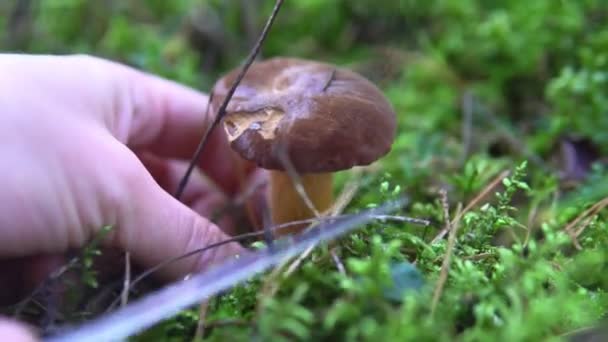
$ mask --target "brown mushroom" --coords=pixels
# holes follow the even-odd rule
[[[278,57],[252,64],[229,103],[223,124],[232,148],[245,159],[270,171],[269,204],[273,225],[315,217],[295,190],[291,179],[285,171],[280,152],[286,156],[300,176],[303,187],[317,210],[322,213],[331,207],[333,200],[332,173],[353,167],[372,163],[390,151],[396,132],[396,118],[393,108],[374,84],[355,72],[324,63],[294,58]],[[213,88],[212,110],[216,112],[241,69],[235,69],[219,80]],[[287,232],[299,232],[304,226],[297,226]]]

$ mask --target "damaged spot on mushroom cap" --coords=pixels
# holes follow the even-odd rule
[[[231,142],[237,139],[243,134],[248,131],[253,131],[260,135],[265,140],[271,140],[275,138],[276,134],[276,129],[284,115],[284,112],[273,108],[264,108],[263,110],[254,112],[235,112],[227,114],[224,120],[224,128],[228,136],[229,141]]]

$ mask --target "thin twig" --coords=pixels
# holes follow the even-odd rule
[[[355,179],[349,182],[333,205],[328,214],[332,217],[336,217],[343,211],[354,196],[360,184]],[[286,266],[289,259],[287,259],[274,270],[270,275],[264,285],[261,292],[264,298],[271,297],[278,291],[280,283],[276,280],[281,272]],[[312,244],[302,253],[287,267],[286,271],[282,273],[284,279],[290,276],[312,252],[315,248],[315,244]],[[336,264],[337,270],[345,269],[334,251],[330,251],[332,258]],[[259,313],[263,306],[259,305],[257,311]],[[357,179],[360,174],[361,173],[357,172],[355,174]]]
[[[339,216],[346,208],[350,203],[354,197],[360,186],[359,177],[360,179],[360,173],[356,171],[355,178],[349,181],[345,186],[339,197],[334,204],[331,209],[331,216]],[[337,254],[335,245],[330,248],[330,254],[338,270],[342,274],[346,274],[346,270],[341,260]]]
[[[443,236],[449,232],[452,226],[450,221],[449,214],[449,205],[447,196],[447,192],[444,188],[439,191],[441,203],[445,224],[444,229],[431,241],[431,245],[443,238]]]
[[[126,251],[125,256],[125,277],[123,286],[123,290],[121,296],[121,305],[124,306],[126,305],[128,301],[129,291],[130,286],[131,272],[130,253]]]
[[[487,253],[483,253],[467,256],[463,256],[462,259],[469,260],[478,261],[476,260],[481,260],[493,257],[497,256],[495,255],[497,254],[493,253],[485,252]]]
[[[346,273],[346,271],[344,265],[337,254],[333,248],[330,251],[330,253],[334,262],[336,265],[339,272],[340,273],[343,275],[347,274]]]
[[[296,170],[288,156],[286,145],[277,146],[277,154],[282,165],[289,177],[296,191],[309,210],[313,213],[316,218],[322,218],[321,214],[314,205],[307,193]],[[311,253],[315,246],[311,245],[308,249],[297,258],[289,267],[285,275],[286,277],[296,269],[303,259],[307,257]],[[277,268],[271,275],[278,275],[280,270],[285,266],[288,261],[287,260]],[[339,260],[333,249],[330,252],[334,260]],[[278,289],[278,285],[269,291],[273,293]],[[328,82],[332,82],[333,74]],[[337,264],[339,270],[341,265]]]
[[[205,327],[206,329],[205,320],[208,309],[209,302],[210,301],[206,300],[200,304],[199,309],[199,318],[197,323],[197,327],[193,338],[193,341],[200,341],[203,337],[205,333]]]
[[[346,273],[345,268],[340,258],[337,253],[336,248],[336,246],[332,246],[329,251],[333,261],[336,266],[337,270],[342,274],[345,275]]]
[[[306,258],[311,254],[316,245],[312,244],[302,253],[287,267],[287,264],[290,259],[287,259],[273,270],[262,287],[260,298],[266,298],[274,296],[278,290],[280,284],[277,280],[280,274],[282,274],[284,279],[288,278],[299,266],[305,258]],[[323,216],[325,219],[329,217],[334,218],[338,216],[346,207],[350,202],[358,189],[359,183],[355,180],[351,180],[345,187],[338,198],[330,209],[329,216]],[[339,271],[341,270],[345,270],[343,265],[340,260],[335,253],[330,253]],[[261,301],[257,307],[257,312],[260,313],[262,309]],[[285,272],[281,272],[286,266],[287,268]],[[359,176],[358,172],[355,176]]]
[[[590,223],[592,217],[607,206],[608,206],[608,196],[599,201],[576,217],[574,220],[564,227],[564,229],[568,234],[572,240],[573,244],[577,250],[582,250],[582,247],[578,241],[578,238],[583,232]],[[582,224],[578,224],[582,222]]]
[[[607,198],[605,198],[600,201],[596,203],[588,209],[575,218],[572,222],[566,225],[564,229],[571,239],[573,244],[577,250],[582,250],[582,247],[578,241],[579,234],[574,230],[584,218],[588,217],[592,213],[600,206],[602,205],[602,202],[606,201]],[[582,227],[586,227],[585,221],[583,223]]]
[[[431,313],[434,314],[436,308],[442,293],[448,276],[450,266],[451,258],[456,241],[457,231],[460,225],[460,220],[456,221],[456,225],[452,225],[448,215],[446,218],[446,227],[449,232],[448,243],[446,250],[445,256],[443,261],[440,273],[435,290],[433,296],[431,307]],[[461,207],[459,204],[458,211],[459,213],[461,211]],[[444,213],[449,215],[449,209]],[[445,196],[447,197],[447,192]]]
[[[465,214],[474,207],[492,191],[504,178],[508,176],[510,171],[506,170],[502,172],[479,193],[453,220],[452,225],[456,221],[461,219],[464,214]],[[437,242],[443,238],[448,232],[445,228],[430,242],[433,244]]]
[[[336,69],[333,69],[328,80],[322,89],[323,92],[325,92],[329,87],[334,80],[335,78],[336,73]]]
[[[608,197],[606,197],[601,200],[593,205],[592,207],[587,210],[580,216],[565,229],[567,230],[571,230],[575,227],[582,217],[586,216],[591,216],[596,214],[607,206],[608,206]],[[576,231],[576,236],[578,237],[583,232],[584,228],[581,228]]]
[[[359,188],[359,175],[357,172],[356,178],[352,180],[346,185],[338,198],[333,205],[330,213],[331,217],[335,217],[339,216],[352,200]],[[287,270],[284,275],[285,278],[289,276],[297,269],[304,259],[308,257],[314,248],[316,246],[310,246],[307,250],[298,257],[290,266]],[[336,264],[338,270],[343,269],[343,265]],[[334,260],[339,260],[333,251],[332,256]]]
[[[180,181],[176,190],[174,197],[179,200],[183,194],[188,181],[197,164],[199,160],[203,150],[206,145],[210,135],[213,129],[215,129],[217,119],[218,115],[216,118],[208,128],[204,134],[197,147],[192,158],[184,175]],[[205,111],[204,118],[209,118],[208,114],[213,98],[214,94],[212,90],[208,98],[207,105]]]
[[[402,216],[390,215],[379,215],[375,217],[380,220],[390,220],[403,222],[421,225],[426,227],[431,225],[431,221],[424,219],[415,218]]]
[[[318,219],[321,215],[308,195],[301,181],[301,179],[297,171],[290,160],[285,146],[278,147],[278,153],[279,159],[281,163],[291,180],[294,188],[305,204],[308,208]]]
[[[349,181],[344,187],[337,199],[332,206],[330,210],[331,216],[338,216],[343,213],[343,212],[350,203],[359,189],[360,185],[359,181],[360,177],[359,173],[356,173],[354,178]]]
[[[179,183],[175,196],[178,200],[181,197],[191,174],[197,164],[199,159],[212,131],[216,128],[226,114],[226,108],[238,85],[241,82],[250,66],[254,61],[260,50],[274,21],[279,10],[285,0],[277,0],[271,14],[266,23],[260,36],[253,49],[246,60],[241,70],[220,106],[212,123],[208,128],[202,138],[189,164],[187,171]]]
[[[74,257],[64,265],[59,268],[51,273],[44,282],[37,287],[31,294],[18,303],[14,312],[13,317],[18,320],[21,314],[21,313],[25,308],[26,304],[33,300],[35,296],[36,296],[50,284],[77,265],[80,260],[80,257]]]

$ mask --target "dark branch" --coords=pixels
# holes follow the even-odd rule
[[[333,69],[327,82],[325,86],[324,86],[322,91],[324,92],[329,88],[330,84],[334,81],[336,73],[336,69]]]
[[[237,87],[245,75],[247,71],[256,58],[263,44],[280,8],[283,4],[283,0],[277,0],[270,16],[267,21],[261,34],[253,49],[246,60],[237,78],[229,90],[212,123],[208,128],[200,142],[194,154],[186,172],[180,182],[175,195],[178,200],[182,195],[189,178],[194,168],[197,164],[203,150],[206,145],[211,133],[221,121],[225,115],[227,106]]]

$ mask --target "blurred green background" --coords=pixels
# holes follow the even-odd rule
[[[608,174],[604,167],[608,147],[608,2],[603,0],[286,0],[264,46],[261,57],[287,55],[326,61],[354,69],[378,84],[398,111],[399,133],[391,153],[383,159],[377,172],[364,176],[361,189],[347,210],[376,205],[401,193],[408,193],[413,203],[403,213],[442,222],[443,211],[435,190],[447,187],[451,205],[468,203],[501,171],[528,161],[527,175],[514,176],[514,182],[504,183],[506,194],[463,219],[454,268],[436,317],[428,312],[429,296],[402,307],[371,305],[378,288],[358,287],[333,270],[325,251],[317,261],[302,267],[269,304],[254,312],[258,282],[235,291],[217,303],[210,317],[237,317],[249,319],[262,312],[255,324],[212,336],[250,337],[251,330],[266,338],[284,338],[287,330],[294,332],[295,339],[322,338],[357,339],[401,336],[401,340],[450,340],[458,335],[464,340],[540,340],[590,325],[607,312],[605,269],[606,218],[601,215],[594,219],[581,239],[586,252],[574,258],[570,249],[562,256],[563,241],[552,234],[608,193]],[[87,53],[111,59],[208,91],[219,76],[243,62],[275,3],[270,0],[5,0],[0,2],[0,49],[5,52],[46,53]],[[343,258],[353,258],[352,271],[364,279],[380,279],[390,259],[418,260],[417,266],[431,283],[437,278],[446,242],[430,243],[436,231],[414,231],[410,225],[392,225],[356,235],[346,242]],[[541,231],[549,246],[537,247],[533,237],[506,249],[495,248],[496,235],[515,226]],[[198,316],[191,310],[151,334],[191,336]],[[387,247],[392,239],[402,241],[403,248]],[[386,245],[370,238],[379,230]],[[488,254],[491,262],[470,260]],[[568,272],[555,272],[554,265],[562,265]],[[340,177],[337,188],[347,179]],[[526,235],[517,229],[516,236]]]
[[[602,24],[606,18],[606,6],[603,0],[562,1],[540,0],[536,1],[446,0],[287,0],[263,49],[262,56],[289,55],[323,60],[354,68],[382,86],[397,108],[406,136],[413,125],[433,133],[457,128],[461,112],[463,94],[472,94],[479,103],[496,117],[522,131],[528,153],[546,154],[562,134],[586,136],[605,151],[608,145],[608,117],[605,112],[608,53],[608,32]],[[88,53],[120,61],[168,77],[207,91],[220,74],[242,62],[257,36],[273,5],[273,1],[251,0],[118,0],[96,1],[74,0],[10,0],[0,2],[0,46],[2,50],[36,53]],[[487,115],[475,113],[482,121],[476,120],[476,127],[488,121]]]

